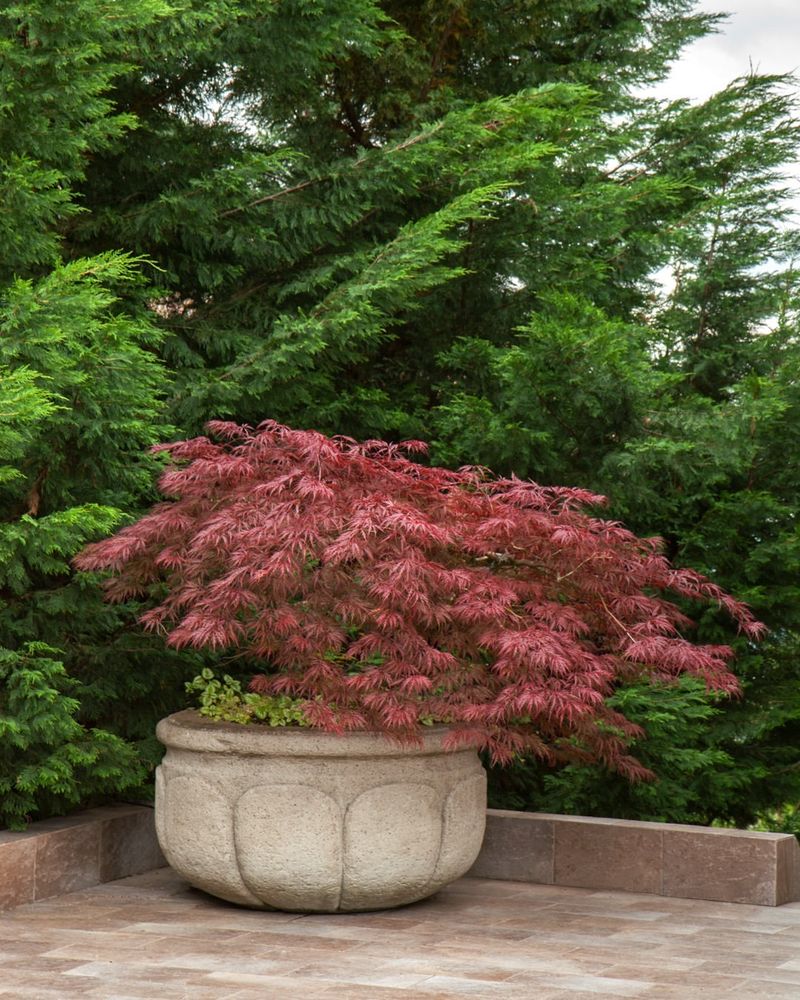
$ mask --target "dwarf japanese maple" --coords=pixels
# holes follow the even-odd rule
[[[496,478],[480,467],[453,471],[425,466],[407,457],[426,448],[420,441],[396,445],[297,431],[268,420],[255,429],[216,421],[207,426],[217,442],[206,437],[160,446],[172,459],[159,484],[169,499],[111,538],[89,546],[75,561],[82,570],[112,569],[106,587],[111,600],[150,596],[159,602],[141,617],[147,628],[164,632],[171,646],[238,650],[262,665],[251,684],[254,691],[289,694],[301,699],[309,724],[332,732],[370,728],[400,739],[412,739],[420,723],[434,718],[452,725],[451,746],[471,744],[489,750],[496,762],[526,751],[552,760],[574,756],[599,760],[634,779],[647,773],[625,750],[638,729],[606,703],[619,681],[645,676],[662,680],[693,673],[719,692],[736,692],[738,682],[728,670],[729,647],[692,644],[679,633],[691,622],[665,594],[719,603],[747,635],[756,638],[762,629],[745,607],[695,571],[674,569],[661,554],[658,539],[639,539],[617,523],[596,518],[582,509],[604,500],[581,489],[542,487],[530,481]]]

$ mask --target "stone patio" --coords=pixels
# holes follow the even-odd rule
[[[190,888],[168,869],[156,870],[0,913],[0,996],[22,1000],[62,1000],[73,996],[123,1000],[211,1000],[293,998],[304,1000],[436,1000],[594,1000],[605,997],[644,997],[652,1000],[714,998],[765,1000],[800,997],[800,902],[774,908],[469,878],[463,879],[431,899],[398,910],[354,915],[312,916],[247,911],[210,898]]]

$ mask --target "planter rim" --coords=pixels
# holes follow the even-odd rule
[[[401,744],[373,731],[350,732],[340,735],[306,727],[272,727],[255,723],[246,725],[203,718],[196,710],[188,709],[168,716],[157,724],[156,735],[160,742],[170,748],[211,753],[242,755],[270,755],[300,757],[323,757],[364,758],[476,753],[473,747],[461,747],[452,751],[444,751],[443,741],[450,730],[446,725],[426,726],[419,732],[420,742],[416,744]]]

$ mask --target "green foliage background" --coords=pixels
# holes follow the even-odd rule
[[[800,792],[798,649],[800,614],[798,514],[798,240],[785,173],[799,142],[791,80],[751,73],[699,105],[642,96],[687,44],[714,27],[715,17],[693,13],[693,0],[382,0],[30,0],[0,4],[0,184],[8,210],[0,224],[0,445],[0,602],[0,724],[11,737],[0,751],[1,820],[12,823],[139,787],[154,759],[153,721],[181,703],[183,684],[199,667],[137,630],[134,607],[106,607],[94,579],[70,573],[70,556],[152,502],[157,461],[145,452],[152,442],[197,432],[210,417],[256,422],[266,417],[356,437],[427,438],[438,464],[481,464],[547,483],[579,484],[608,494],[611,514],[640,533],[661,535],[673,561],[698,568],[750,603],[773,631],[758,650],[742,643],[715,611],[699,616],[697,637],[736,644],[744,699],[717,703],[695,686],[622,689],[614,696],[650,733],[635,750],[661,777],[656,784],[629,786],[592,765],[548,773],[534,760],[492,777],[494,802],[519,807],[697,822],[792,822]]]

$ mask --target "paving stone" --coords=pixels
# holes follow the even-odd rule
[[[800,902],[777,909],[536,884],[465,878],[427,901],[393,911],[331,916],[253,912],[204,897],[165,869],[15,908],[0,915],[0,999],[63,1000],[76,996],[114,1000],[242,1000],[279,997],[324,1000],[592,1000],[628,997],[646,1000],[778,1000],[800,996]]]
[[[579,992],[602,996],[621,997],[638,997],[648,994],[655,984],[652,980],[632,979],[621,979],[595,975],[566,975],[554,974],[546,979],[548,986],[570,992],[570,996]],[[517,982],[522,983],[522,977],[516,977]]]

